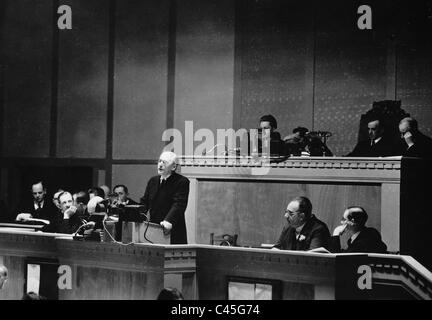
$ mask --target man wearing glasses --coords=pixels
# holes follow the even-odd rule
[[[285,212],[285,217],[287,220],[287,224],[283,229],[278,241],[273,247],[273,249],[290,250],[305,251],[315,249],[322,247],[328,249],[330,238],[329,230],[326,224],[315,217],[312,213],[312,205],[309,199],[305,197],[296,197],[289,203]]]

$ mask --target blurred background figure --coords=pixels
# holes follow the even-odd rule
[[[88,194],[84,191],[80,191],[78,192],[73,194],[73,203],[74,205],[77,209],[77,215],[81,218],[87,220],[87,219],[89,215],[87,211],[87,205],[90,199],[89,198]]]
[[[277,127],[277,123],[276,119],[273,115],[269,114],[261,117],[260,120],[260,128],[262,131],[260,132],[258,146],[258,152],[261,153],[263,152],[262,147],[263,143],[263,139],[268,138],[270,150],[270,156],[277,157],[281,156],[285,156],[285,148],[284,143],[279,132],[276,131]],[[270,137],[265,135],[265,130],[269,130]]]
[[[157,298],[157,300],[184,300],[184,299],[181,293],[178,289],[169,287],[162,289]]]
[[[3,289],[4,286],[8,279],[8,270],[5,265],[1,265],[0,268],[0,290]]]
[[[117,201],[119,204],[126,205],[135,205],[139,204],[130,198],[129,197],[128,189],[127,186],[120,184],[118,185],[116,185],[113,189],[114,194],[116,195]]]
[[[323,140],[331,135],[329,132],[323,132],[319,131],[315,132],[310,132],[307,128],[303,127],[298,127],[294,129],[292,134],[285,137],[284,139],[286,146],[286,152],[288,155],[299,156],[332,156],[332,153]]]
[[[110,193],[110,188],[106,185],[102,185],[98,188],[101,188],[104,192],[104,198],[107,198]]]
[[[102,188],[98,187],[93,187],[88,190],[89,199],[91,199],[96,196],[101,197],[103,199],[105,199],[105,192]]]
[[[29,292],[23,295],[22,300],[48,300],[45,297],[34,292]]]
[[[64,192],[64,190],[62,189],[58,189],[58,190],[55,194],[54,192],[53,198],[52,200],[54,205],[60,210],[61,210],[60,201],[59,203],[59,198],[58,198],[60,194]]]

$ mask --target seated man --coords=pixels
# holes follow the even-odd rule
[[[89,215],[88,211],[87,210],[87,205],[89,201],[89,195],[84,191],[80,191],[78,192],[73,194],[73,204],[77,209],[76,214],[82,219],[88,219]]]
[[[139,204],[130,198],[129,197],[128,189],[125,185],[119,184],[120,185],[116,185],[113,189],[114,194],[118,195],[117,196],[116,202],[117,204],[126,205],[135,205]]]
[[[369,139],[367,140],[361,141],[357,144],[352,152],[347,155],[349,157],[378,157],[395,156],[400,155],[400,146],[385,135],[385,130],[382,124],[382,120],[378,117],[374,118],[371,118],[368,124],[368,131]]]
[[[277,122],[274,116],[270,115],[265,115],[260,118],[260,129],[265,130],[269,129],[270,137],[269,143],[270,151],[270,156],[284,156],[286,152],[285,151],[285,146],[283,141],[279,132],[275,131],[277,128]],[[263,153],[262,146],[262,138],[259,142],[259,153]],[[261,133],[261,138],[265,137]]]
[[[58,218],[56,222],[56,232],[60,233],[64,233],[71,234],[76,232],[83,223],[83,222],[77,213],[77,207],[73,205],[73,197],[71,193],[65,191],[59,195],[59,199],[61,208],[61,214]]]
[[[343,219],[340,226],[336,227],[331,238],[331,246],[330,250],[335,253],[342,252],[386,253],[387,251],[387,246],[381,241],[381,236],[377,230],[373,228],[365,226],[368,216],[365,210],[362,207],[354,206],[346,209],[343,215]],[[351,236],[348,242],[348,246],[346,250],[341,250],[340,237],[346,231],[350,232]]]
[[[296,250],[301,250],[305,251],[322,247],[328,248],[330,235],[327,225],[323,222],[317,219],[312,213],[312,205],[309,199],[305,197],[296,197],[289,203],[285,212],[285,217],[288,223],[283,229],[278,241],[274,246],[273,249]]]
[[[31,221],[31,219],[37,219],[48,220],[51,224],[55,221],[57,214],[58,210],[53,203],[53,202],[46,199],[47,190],[44,186],[42,180],[32,184],[32,191],[33,199],[29,201],[26,200],[21,203],[20,204],[17,211],[16,221]],[[49,231],[50,227],[45,231]]]
[[[401,134],[401,137],[404,141],[404,148],[402,152],[402,156],[413,157],[417,157],[432,158],[432,139],[422,133],[418,129],[418,124],[416,120],[412,118],[408,117],[401,120],[399,124],[399,130]]]

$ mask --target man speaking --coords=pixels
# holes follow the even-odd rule
[[[185,218],[184,214],[187,206],[189,191],[189,179],[175,172],[177,165],[177,157],[175,153],[166,151],[160,155],[158,163],[158,175],[151,178],[148,182],[144,195],[140,200],[140,204],[144,206],[144,212],[149,212],[150,216],[150,222],[159,224],[163,227],[165,231],[170,232],[171,236],[171,244],[187,244],[187,238]]]

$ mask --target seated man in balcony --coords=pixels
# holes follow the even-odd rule
[[[402,153],[403,156],[412,157],[428,158],[432,158],[432,139],[422,133],[418,129],[418,124],[416,120],[412,118],[408,117],[401,120],[399,124],[399,130],[402,138],[404,142],[404,147]]]
[[[368,131],[369,139],[361,141],[357,144],[352,152],[347,155],[349,157],[377,157],[396,156],[401,154],[401,146],[390,139],[385,134],[385,130],[382,121],[378,116],[374,118],[370,118],[368,124]]]
[[[356,252],[375,253],[387,253],[387,246],[381,239],[380,233],[375,229],[370,227],[366,227],[365,224],[368,218],[366,211],[362,207],[356,206],[346,208],[340,226],[336,227],[332,235],[330,250],[335,253],[342,252],[347,252],[352,253]],[[340,236],[345,232],[349,232],[351,235],[348,241],[348,247],[344,250],[341,249]]]
[[[265,115],[260,118],[260,129],[264,130],[268,129],[270,134],[269,138],[270,156],[284,156],[286,152],[284,142],[281,138],[280,133],[276,131],[277,127],[277,122],[274,116],[270,115]],[[259,145],[260,153],[265,152],[261,146],[263,142],[262,140],[264,137],[264,133],[261,133]]]
[[[283,229],[278,241],[273,247],[273,249],[294,250],[304,251],[319,248],[321,247],[328,248],[330,238],[330,234],[327,225],[315,217],[312,213],[312,205],[309,199],[305,197],[296,197],[289,203],[285,212],[285,217],[288,223]]]

